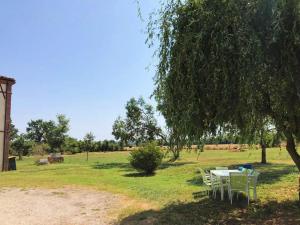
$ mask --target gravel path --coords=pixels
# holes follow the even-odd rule
[[[125,200],[120,196],[105,192],[67,188],[59,189],[28,189],[4,188],[0,190],[0,220],[1,225],[83,225],[108,225],[113,223],[117,216],[118,211],[125,207],[122,203]]]

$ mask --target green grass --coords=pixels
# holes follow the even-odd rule
[[[22,161],[17,161],[17,172],[0,173],[0,187],[19,187],[23,188],[34,187],[56,188],[66,186],[77,186],[90,187],[100,190],[123,194],[138,201],[145,202],[157,209],[141,212],[124,212],[123,218],[126,214],[134,213],[122,220],[120,224],[147,224],[152,217],[151,224],[196,224],[195,217],[199,224],[208,223],[214,224],[214,220],[224,222],[234,215],[238,215],[237,218],[246,218],[250,222],[252,217],[256,218],[267,218],[266,214],[280,213],[291,206],[292,218],[297,217],[293,210],[297,199],[298,173],[296,168],[285,150],[268,149],[268,165],[260,165],[260,150],[251,150],[244,152],[212,151],[207,151],[200,154],[198,160],[196,152],[184,152],[180,160],[174,163],[165,162],[154,176],[145,177],[137,173],[128,165],[128,152],[91,153],[88,163],[85,159],[85,154],[74,155],[65,157],[65,163],[45,166],[36,166],[32,157],[26,158]],[[196,170],[200,167],[208,169],[218,166],[228,166],[234,168],[243,163],[252,163],[261,174],[259,181],[258,192],[259,201],[246,208],[238,202],[232,208],[228,202],[212,201],[207,198],[202,198],[205,188],[201,181],[201,176]],[[219,208],[219,213],[215,214],[211,207]],[[276,206],[276,210],[269,209],[268,205]],[[284,218],[279,215],[279,219]],[[296,211],[300,209],[296,207]]]

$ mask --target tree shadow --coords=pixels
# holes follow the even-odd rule
[[[138,172],[134,173],[125,174],[122,176],[129,177],[151,177],[155,176],[155,173],[151,174],[141,173],[143,172],[139,173]]]
[[[246,224],[244,225],[253,224],[280,224],[291,225],[300,224],[300,216],[299,212],[300,208],[298,202],[294,201],[289,201],[280,203],[276,202],[269,202],[268,204],[252,203],[248,206],[244,201],[235,202],[233,205],[227,202],[216,201],[208,198],[203,198],[199,201],[186,203],[182,202],[175,202],[170,204],[159,210],[148,210],[140,212],[122,219],[115,225],[146,225],[150,224],[157,225],[191,225],[218,224],[231,225]]]
[[[91,167],[94,169],[119,169],[127,171],[132,170],[132,167],[128,164],[130,163],[96,163]]]
[[[260,174],[258,178],[258,183],[257,185],[269,184],[273,184],[277,182],[283,177],[287,175],[296,174],[298,173],[296,166],[293,165],[283,164],[267,163],[269,164],[254,163],[250,163],[253,167],[253,168],[259,172],[260,172]],[[200,173],[197,173],[192,179],[188,180],[187,181],[188,184],[196,186],[200,186],[204,185],[202,177]],[[244,164],[233,164],[228,166],[229,169],[237,169]],[[208,170],[215,169],[213,168],[205,168]]]
[[[131,172],[135,170],[133,169],[129,163],[100,163],[98,162],[93,165],[92,166],[93,169],[119,169],[123,171]],[[162,163],[158,168],[158,170],[163,170],[168,168],[175,167],[183,166],[189,164],[196,164],[193,162],[176,162],[172,163],[166,162],[164,163]],[[126,174],[123,176],[130,177],[144,177],[149,176],[142,173],[129,173],[131,174]],[[152,174],[151,176],[153,176]]]
[[[259,172],[260,172],[260,174],[258,178],[258,186],[264,184],[273,184],[279,181],[282,177],[293,174],[298,173],[297,169],[295,165],[282,164],[270,163],[265,164],[257,163],[250,163],[253,167],[253,168]],[[236,168],[237,168],[241,165],[236,164],[235,165],[231,165],[231,167]]]
[[[196,162],[165,162],[161,164],[158,169],[162,170],[165,169],[171,168],[174,167],[178,167],[186,165],[190,165],[197,164]]]

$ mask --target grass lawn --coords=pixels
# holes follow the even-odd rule
[[[123,212],[120,218],[120,224],[211,224],[255,224],[259,221],[268,224],[300,224],[300,209],[297,201],[298,191],[298,172],[286,151],[277,149],[268,149],[267,153],[269,164],[260,166],[260,150],[251,150],[243,152],[213,151],[207,151],[200,154],[198,160],[196,152],[184,152],[180,160],[174,163],[165,162],[157,172],[155,176],[145,177],[135,172],[128,164],[128,152],[92,153],[89,157],[89,161],[85,161],[85,154],[79,154],[65,157],[65,163],[45,166],[35,166],[33,157],[26,158],[22,161],[17,161],[17,172],[0,173],[0,187],[19,187],[23,188],[32,187],[56,188],[64,186],[83,186],[125,195],[136,201],[147,203],[150,209],[143,209],[133,208]],[[202,183],[200,174],[196,171],[198,167],[208,169],[218,166],[227,166],[235,168],[244,163],[252,163],[261,174],[259,179],[258,194],[259,201],[251,203],[249,207],[245,206],[246,201],[236,201],[232,207],[228,201],[212,200],[204,196],[205,188]]]

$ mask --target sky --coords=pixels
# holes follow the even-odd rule
[[[65,114],[70,120],[70,135],[77,138],[82,138],[86,133],[91,131],[99,140],[114,138],[111,134],[113,121],[120,115],[124,115],[126,102],[132,97],[142,96],[147,100],[152,93],[154,88],[153,77],[155,73],[153,53],[154,49],[149,49],[145,42],[147,35],[145,34],[146,22],[142,22],[138,16],[135,0],[25,0],[0,0],[0,74],[15,78],[17,82],[13,88],[12,111],[12,121],[20,131],[24,133],[28,121],[35,119],[54,120],[57,114]],[[158,7],[158,0],[142,0],[141,7],[143,17],[147,18],[150,12]],[[154,100],[149,100],[154,104]],[[159,121],[163,121],[160,116]]]

